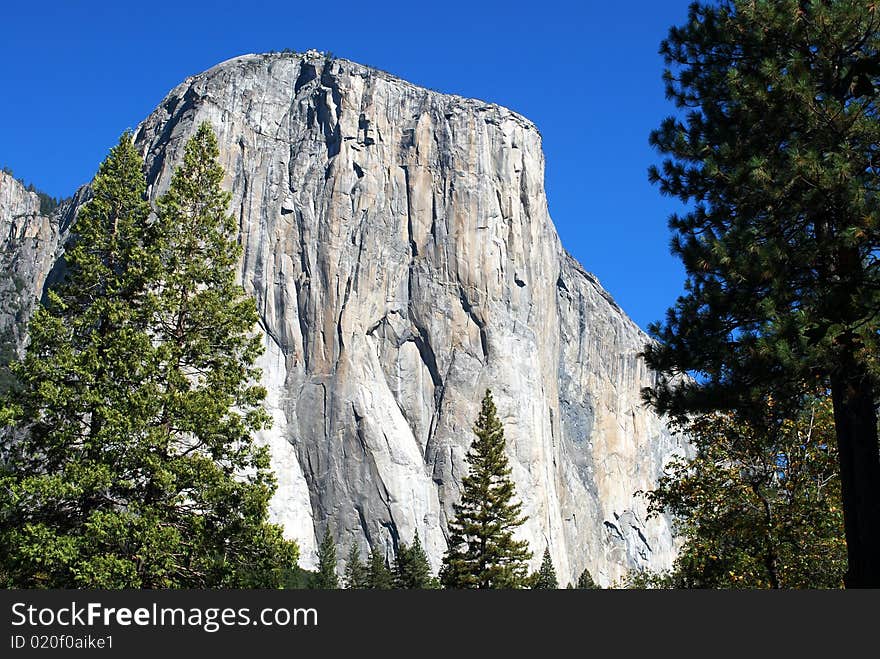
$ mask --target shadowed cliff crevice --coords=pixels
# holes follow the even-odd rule
[[[463,310],[479,329],[480,343],[484,362],[489,360],[489,352],[488,339],[486,331],[486,325],[482,318],[476,312],[472,304],[471,304],[463,287],[459,287],[459,300]]]
[[[315,65],[308,62],[306,62],[301,65],[299,74],[294,84],[294,95],[298,95],[302,88],[312,81],[317,79],[317,70]]]

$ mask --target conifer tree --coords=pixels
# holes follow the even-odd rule
[[[158,271],[158,258],[143,248],[150,239],[142,162],[126,132],[102,164],[92,186],[92,199],[80,212],[66,260],[69,276],[57,289],[48,291],[48,305],[36,308],[29,325],[30,343],[23,360],[10,366],[19,383],[17,395],[4,401],[3,420],[12,433],[5,435],[3,472],[0,476],[2,559],[10,587],[57,587],[112,583],[133,584],[136,580],[133,564],[118,564],[114,556],[93,555],[92,535],[101,535],[106,524],[124,524],[124,514],[111,516],[107,501],[128,500],[136,493],[116,478],[115,464],[124,464],[132,445],[131,438],[146,432],[138,407],[126,399],[138,400],[145,368],[133,346],[151,355],[146,316],[136,308],[143,307],[145,282]]]
[[[577,582],[576,587],[578,589],[597,589],[601,588],[595,583],[588,569],[585,568],[580,575]]]
[[[394,588],[394,580],[392,572],[388,568],[385,557],[379,550],[374,548],[371,553],[367,571],[367,588],[372,589],[380,589],[385,590]]]
[[[436,586],[435,581],[431,574],[429,562],[420,541],[417,531],[411,546],[401,543],[395,558],[394,569],[394,587],[400,589],[430,589]]]
[[[467,588],[523,588],[528,580],[528,562],[531,557],[527,541],[514,541],[514,530],[526,520],[521,514],[521,503],[515,501],[515,492],[506,455],[503,428],[497,414],[491,392],[487,389],[474,428],[476,438],[466,456],[470,471],[462,480],[462,500],[454,506],[455,517],[449,524],[449,546],[443,560],[440,579],[444,587],[456,589]]]
[[[325,530],[318,552],[318,566],[317,573],[312,582],[312,588],[317,589],[337,589],[339,586],[337,571],[337,556],[336,547],[328,525]]]
[[[723,0],[692,3],[686,24],[671,29],[661,48],[667,64],[666,93],[683,110],[681,118],[669,117],[650,139],[667,160],[650,174],[663,193],[676,196],[689,205],[688,212],[670,217],[674,249],[687,271],[686,290],[661,324],[650,327],[657,341],[646,348],[647,362],[663,376],[648,397],[658,411],[684,418],[694,413],[732,410],[742,417],[752,412],[750,423],[779,425],[802,409],[805,393],[827,388],[833,403],[848,557],[847,587],[880,587],[880,455],[876,406],[880,391],[876,356],[880,350],[880,196],[877,192],[880,169],[880,13],[874,0]],[[759,418],[771,400],[779,413],[778,419]]]
[[[364,589],[368,587],[368,576],[366,566],[362,563],[359,550],[357,546],[353,544],[349,552],[343,578],[343,584],[346,589]]]
[[[230,197],[221,190],[216,141],[210,128],[204,125],[186,145],[184,161],[157,205],[157,221],[149,222],[142,162],[126,133],[102,165],[92,187],[93,197],[80,211],[71,248],[66,252],[67,278],[47,294],[48,303],[36,310],[29,327],[30,343],[23,360],[13,365],[19,391],[0,406],[0,422],[13,431],[4,438],[0,476],[0,562],[5,585],[19,587],[277,587],[296,563],[297,547],[265,520],[274,486],[267,449],[254,446],[251,433],[266,426],[268,417],[260,406],[265,391],[253,384],[259,374],[253,364],[260,349],[254,304],[233,281],[240,248],[234,240],[235,222],[224,213]]]
[[[533,577],[531,587],[534,589],[559,589],[557,577],[548,548],[545,548],[541,565],[538,571]]]

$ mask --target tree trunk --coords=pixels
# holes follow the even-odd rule
[[[832,376],[831,385],[840,468],[844,520],[848,557],[848,569],[845,579],[846,588],[880,588],[880,452],[878,448],[877,419],[872,382],[851,351],[846,351],[836,373]]]

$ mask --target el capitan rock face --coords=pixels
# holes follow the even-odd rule
[[[646,519],[645,501],[635,493],[652,487],[670,454],[683,446],[641,402],[639,391],[654,379],[638,355],[647,339],[595,280],[565,252],[549,217],[543,185],[544,163],[538,130],[528,120],[500,106],[425,90],[373,69],[312,52],[305,54],[246,55],[223,63],[177,86],[136,130],[136,144],[145,156],[152,199],[166,190],[185,143],[200,123],[208,120],[216,131],[244,251],[240,274],[245,288],[257,301],[266,348],[261,364],[274,426],[262,438],[271,446],[279,485],[271,513],[300,544],[303,566],[314,565],[316,541],[329,523],[343,557],[351,543],[392,553],[396,542],[410,542],[417,531],[435,570],[446,547],[445,529],[458,495],[473,423],[484,391],[491,388],[504,426],[517,493],[529,518],[520,535],[530,541],[536,567],[548,543],[561,582],[575,581],[585,566],[604,585],[633,567],[667,568],[675,554],[667,519]],[[49,267],[42,260],[33,279],[39,286]]]

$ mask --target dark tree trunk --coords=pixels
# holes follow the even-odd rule
[[[859,364],[851,352],[847,351],[831,381],[833,406],[839,457],[845,530],[848,556],[848,569],[845,579],[846,588],[880,588],[880,452],[878,448],[877,419],[874,396],[874,387],[863,366]]]

